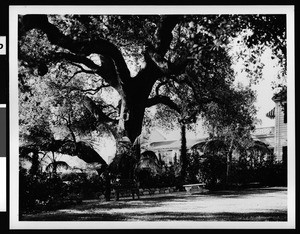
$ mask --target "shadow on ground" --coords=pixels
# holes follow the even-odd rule
[[[267,213],[261,212],[239,213],[221,212],[223,213],[204,213],[194,212],[190,213],[174,212],[156,212],[144,214],[130,213],[126,213],[126,215],[118,214],[110,214],[106,213],[96,214],[90,213],[85,213],[76,214],[68,213],[59,213],[48,215],[44,214],[37,216],[27,216],[20,220],[23,221],[287,221],[287,212],[277,212]]]
[[[252,189],[233,191],[210,192],[209,194],[195,194],[189,195],[184,192],[175,193],[171,194],[157,195],[142,197],[138,200],[133,200],[129,198],[124,198],[119,201],[105,201],[93,200],[85,201],[79,205],[75,205],[66,209],[24,215],[20,217],[20,221],[287,221],[287,208],[283,205],[276,208],[278,201],[284,202],[286,198],[286,188],[278,188],[274,189]],[[264,198],[269,203],[271,198],[275,206],[265,206],[263,202],[256,210],[244,210],[242,213],[240,210],[245,202],[253,201],[253,197],[260,199]],[[236,212],[226,212],[217,205],[226,206],[226,204],[232,204],[236,205]],[[199,212],[197,212],[195,205],[199,205]],[[236,203],[235,200],[239,198],[243,199]],[[204,212],[205,208],[207,212]],[[231,198],[234,200],[229,200]]]

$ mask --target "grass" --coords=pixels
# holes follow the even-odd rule
[[[198,194],[188,195],[183,192],[169,194],[148,196],[137,200],[133,200],[128,198],[124,198],[119,201],[112,201],[108,202],[104,201],[96,200],[83,201],[83,203],[54,211],[49,211],[32,214],[21,215],[20,221],[287,221],[287,194],[286,189],[249,189],[241,191],[225,191],[208,194]]]

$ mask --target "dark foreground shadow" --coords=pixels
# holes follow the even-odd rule
[[[287,221],[287,212],[276,212],[268,213],[262,212],[240,213],[231,213],[227,212],[217,213],[211,213],[189,212],[185,213],[179,212],[158,212],[142,214],[132,213],[126,213],[126,215],[118,214],[113,214],[103,213],[93,214],[86,212],[88,213],[74,213],[58,213],[50,215],[51,214],[29,215],[24,217],[19,221]]]

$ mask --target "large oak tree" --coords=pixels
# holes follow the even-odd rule
[[[52,141],[39,143],[40,150],[55,151],[77,155],[86,161],[105,163],[93,149],[78,136],[101,127],[111,132],[117,141],[126,135],[133,144],[141,133],[146,108],[160,104],[175,112],[182,123],[195,122],[200,114],[205,115],[213,103],[225,108],[230,107],[228,96],[234,89],[233,84],[235,77],[232,67],[233,59],[228,53],[233,39],[241,36],[251,52],[250,56],[242,51],[236,51],[245,61],[245,69],[251,76],[254,82],[258,80],[262,66],[258,57],[267,45],[273,49],[273,56],[277,56],[283,69],[282,75],[285,75],[286,58],[285,31],[286,23],[284,15],[21,15],[19,19],[19,87],[22,94],[22,104],[26,103],[36,113],[41,113],[31,106],[35,95],[38,89],[41,98],[44,94],[43,87],[34,89],[33,80],[46,82],[45,90],[51,88],[53,97],[47,100],[46,108],[38,107],[45,113],[32,124],[29,131],[24,131],[26,136],[41,134]],[[55,138],[48,128],[49,117],[54,112],[61,118],[51,125],[64,125],[69,132],[62,138]],[[109,101],[101,91],[114,92],[118,98],[117,102]],[[28,121],[29,115],[23,119]],[[249,65],[254,69],[248,69]]]

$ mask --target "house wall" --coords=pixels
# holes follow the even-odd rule
[[[275,101],[275,142],[274,153],[276,157],[276,160],[280,161],[283,160],[283,147],[286,147],[287,145],[287,123],[284,123],[284,112],[282,106],[281,106],[279,101]]]

